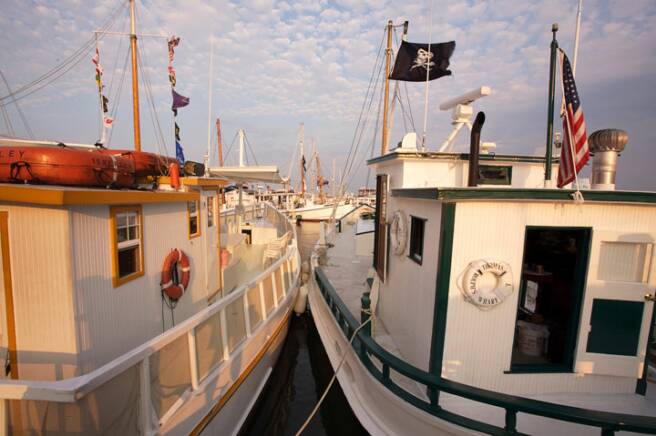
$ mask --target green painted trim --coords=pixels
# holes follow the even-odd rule
[[[649,326],[648,338],[645,355],[643,366],[643,373],[641,378],[637,381],[636,385],[635,394],[646,395],[647,387],[648,364],[649,352],[650,344],[655,344],[656,347],[656,330],[654,330],[656,325],[656,304],[652,304],[652,313],[651,322]]]
[[[575,191],[559,189],[489,188],[474,187],[476,188],[398,188],[392,190],[392,197],[439,200],[444,201],[477,200],[527,200],[550,201],[560,201],[573,202],[572,195]],[[656,192],[624,191],[607,191],[587,190],[582,192],[585,200],[595,202],[611,202],[656,204]]]
[[[487,434],[516,436],[523,434],[516,431],[516,413],[523,413],[601,428],[603,434],[615,431],[631,431],[643,433],[656,433],[656,417],[632,415],[584,409],[531,399],[488,390],[445,379],[417,368],[384,349],[363,329],[357,333],[352,345],[362,364],[376,380],[397,396],[413,406],[438,418],[462,427]],[[506,427],[500,427],[450,412],[440,407],[436,399],[427,402],[410,393],[398,385],[389,377],[390,369],[426,387],[428,391],[436,393],[443,392],[504,409],[506,416]],[[360,324],[351,313],[321,269],[317,266],[314,277],[327,308],[332,314],[347,341]],[[382,371],[373,363],[372,358],[378,360],[382,366]]]
[[[455,221],[456,203],[447,203],[442,206],[441,222],[439,240],[439,247],[434,308],[434,312],[430,355],[429,368],[430,373],[441,379],[445,338],[446,338],[446,323],[450,283],[451,263],[453,248]],[[438,398],[434,398],[433,401],[438,401]]]
[[[450,160],[469,161],[469,153],[454,153],[432,152],[392,152],[381,156],[375,157],[367,161],[367,165],[396,160],[416,160],[420,159],[427,160]],[[480,161],[506,162],[541,163],[545,163],[546,159],[542,156],[518,155],[482,154],[478,156]],[[553,158],[553,164],[559,163],[559,158]]]

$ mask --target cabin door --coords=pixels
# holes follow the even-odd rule
[[[0,211],[0,259],[2,266],[0,270],[0,378],[18,378],[18,372],[16,356],[16,343],[14,319],[11,268],[10,263],[9,251],[8,212],[4,211]]]
[[[583,305],[575,371],[580,373],[603,374],[638,378],[642,378],[654,307],[653,297],[656,286],[656,267],[654,259],[656,240],[656,233],[638,233],[634,234],[606,231],[594,231],[587,287]]]

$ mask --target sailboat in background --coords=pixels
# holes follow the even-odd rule
[[[0,282],[0,356],[6,364],[0,380],[0,433],[17,434],[237,434],[262,390],[282,349],[300,279],[300,263],[295,226],[278,210],[269,204],[221,215],[221,190],[229,180],[200,170],[204,165],[187,165],[181,170],[177,160],[143,152],[140,143],[135,0],[129,0],[133,78],[133,114],[135,149],[115,152],[99,146],[7,139],[0,148],[0,258],[3,273]],[[176,142],[181,142],[176,124]]]

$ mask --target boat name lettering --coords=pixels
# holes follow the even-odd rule
[[[475,305],[482,310],[488,310],[503,302],[513,291],[512,272],[510,267],[506,262],[490,260],[479,260],[471,262],[462,274],[462,279],[457,281],[458,285],[466,300]],[[479,282],[480,278],[487,274],[494,275],[495,283],[492,289],[486,289],[482,288]]]
[[[4,157],[12,158],[17,157],[21,159],[22,159],[25,152],[24,150],[6,149],[7,150],[0,149],[0,158],[6,158]]]

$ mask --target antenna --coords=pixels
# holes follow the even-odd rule
[[[453,130],[441,146],[439,152],[451,152],[455,138],[465,124],[470,130],[472,130],[473,102],[485,96],[491,95],[491,88],[486,86],[482,86],[473,90],[440,104],[439,108],[444,111],[452,109],[452,120]]]

